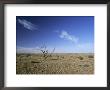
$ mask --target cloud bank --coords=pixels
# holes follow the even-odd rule
[[[16,52],[19,53],[42,53],[40,47],[25,47],[17,46],[16,50],[17,48]],[[50,47],[48,49],[47,47],[48,53],[51,53],[52,52],[54,48]]]
[[[71,47],[66,46],[68,47],[56,47],[54,53],[94,53],[94,44],[92,43],[79,43],[72,46],[74,47],[69,46]],[[39,47],[22,47],[18,46],[20,47],[17,46],[17,53],[41,53],[41,50],[40,52]],[[52,52],[53,48],[54,47],[48,47],[47,49],[49,52],[50,54]]]
[[[37,48],[35,48],[23,47],[17,46],[17,53],[38,53],[38,52]]]

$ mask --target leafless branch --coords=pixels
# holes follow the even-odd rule
[[[43,57],[45,60],[49,57],[51,57],[55,50],[55,47],[53,50],[49,55],[49,52],[45,44],[42,45],[44,46],[42,46],[37,50],[40,50],[42,53]]]

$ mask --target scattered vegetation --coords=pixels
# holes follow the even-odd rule
[[[94,58],[94,56],[93,55],[89,55],[88,58]]]
[[[52,54],[50,53],[48,53],[44,55],[44,51],[46,52],[47,49],[46,49],[40,54],[17,54],[16,61],[16,73],[19,74],[93,74],[94,72],[94,58],[91,58],[94,55],[88,54],[58,54],[58,53],[56,54],[52,52]],[[90,57],[91,59],[90,61],[89,59]],[[44,57],[48,56],[47,57],[47,58]],[[42,50],[44,49],[39,49]]]
[[[39,63],[41,62],[35,61],[31,61],[31,63]]]
[[[77,57],[81,60],[83,60],[83,57],[81,56]]]

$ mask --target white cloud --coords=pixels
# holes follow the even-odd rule
[[[94,51],[94,44],[92,43],[80,43],[76,44],[73,48],[74,52],[83,53],[93,53]]]
[[[23,47],[17,46],[17,51],[16,49],[17,53],[42,53],[40,47]],[[49,48],[45,48],[49,51],[47,52],[50,53],[52,52],[54,48],[50,47]],[[44,49],[44,50],[45,50],[46,49]]]
[[[21,47],[17,46],[17,53],[39,53],[40,52],[37,47],[33,48],[25,47]]]
[[[63,30],[63,32],[62,30],[59,36],[60,38],[68,40],[73,42],[76,43],[78,42],[78,38],[73,35],[71,35],[66,31]]]
[[[24,28],[28,29],[29,30],[37,30],[37,25],[34,24],[26,20],[22,19],[23,20],[19,19],[18,20],[18,21],[20,24],[24,26]]]
[[[73,45],[73,44],[69,46],[65,47],[61,47],[55,51],[57,52],[71,53],[94,53],[94,44],[89,42],[85,42],[81,43],[79,40],[79,38],[73,35],[71,35],[66,31],[62,30],[64,31],[59,31],[57,30],[54,32],[58,33],[59,37],[62,39],[68,40],[76,44]],[[57,51],[57,50],[58,50],[59,51]]]
[[[56,47],[55,53],[94,53],[94,44],[92,43],[87,42],[85,43],[78,43],[73,45],[73,44],[69,46],[64,46],[66,47],[60,46]]]
[[[85,43],[78,43],[71,46],[64,46],[66,47],[61,46],[55,47],[55,49],[54,53],[94,53],[94,44],[92,43],[87,42]],[[17,46],[17,53],[41,53],[40,49],[38,48],[40,47],[31,47],[33,48],[29,47],[21,47]],[[48,47],[47,49],[50,54],[52,52],[54,48],[52,47]]]

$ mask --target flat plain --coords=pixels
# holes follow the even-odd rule
[[[53,54],[45,59],[42,55],[43,54],[16,54],[16,74],[94,74],[94,54],[92,53],[57,53]]]

